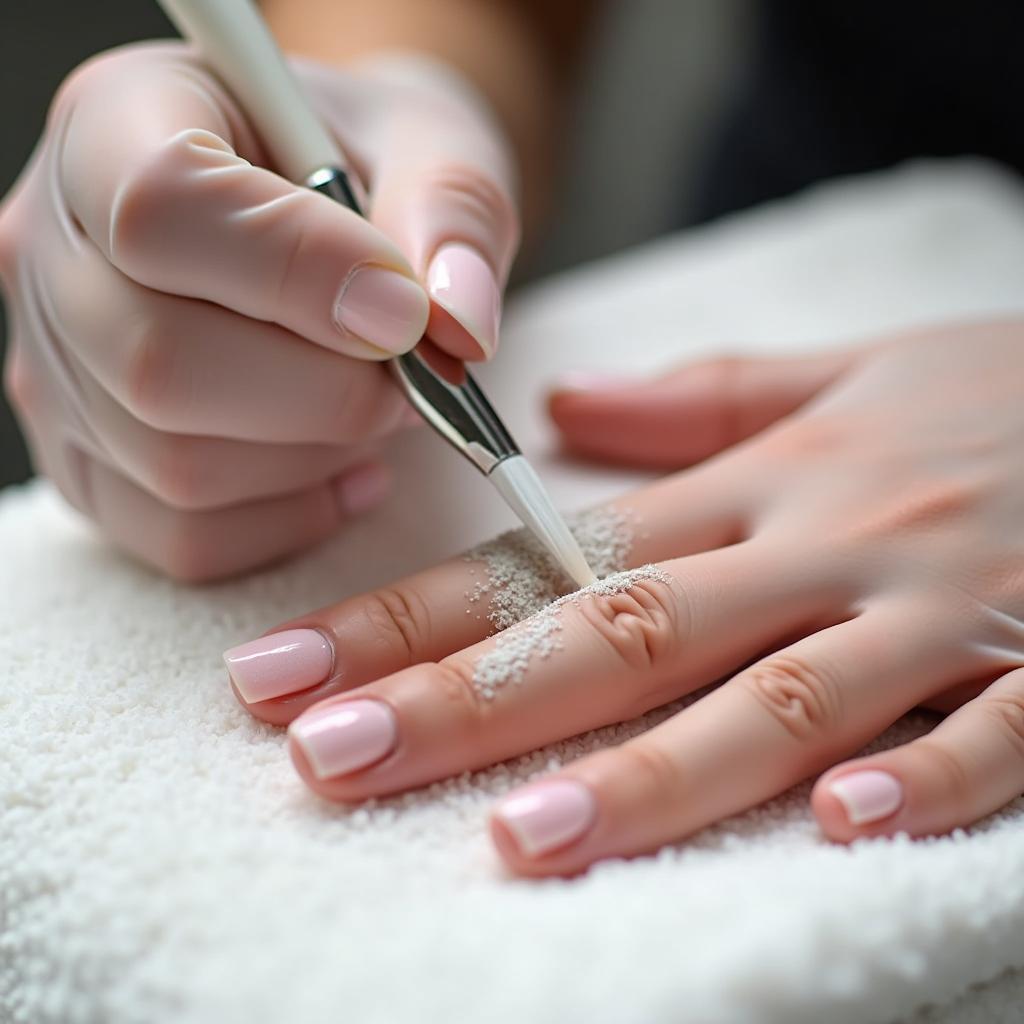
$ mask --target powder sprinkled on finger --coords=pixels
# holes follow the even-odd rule
[[[488,602],[488,618],[497,632],[504,630],[536,613],[576,587],[532,534],[520,529],[506,533],[471,550],[464,556],[466,561],[483,564],[485,577],[465,594],[471,605]],[[586,559],[599,578],[618,572],[626,567],[637,525],[635,514],[629,509],[599,508],[567,517],[567,522]]]
[[[622,593],[643,582],[652,581],[667,584],[671,582],[668,574],[657,565],[650,564],[609,575],[582,589],[560,597],[528,618],[510,627],[498,636],[492,649],[477,660],[474,666],[473,683],[483,697],[493,699],[498,688],[507,684],[521,682],[531,660],[535,658],[545,658],[560,647],[561,611],[569,604],[579,605],[584,600]]]
[[[578,591],[533,536],[522,530],[513,531],[475,548],[465,556],[468,561],[483,563],[486,576],[465,594],[470,604],[489,602],[488,618],[500,633],[492,649],[475,663],[473,683],[484,698],[492,699],[500,686],[521,681],[532,658],[545,658],[560,647],[560,614],[565,605],[597,596],[618,594],[645,580],[669,581],[663,570],[651,565],[624,571],[638,522],[631,510],[601,508],[570,517],[569,524],[587,560],[600,579]]]

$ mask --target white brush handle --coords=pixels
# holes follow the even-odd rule
[[[250,0],[158,0],[161,6],[183,35],[194,43],[213,72],[219,77],[242,106],[271,155],[278,170],[291,181],[304,183],[312,172],[325,167],[345,167],[343,155],[314,113],[262,18]]]

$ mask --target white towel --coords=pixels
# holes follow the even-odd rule
[[[401,444],[403,488],[381,515],[294,563],[241,581],[205,588],[176,587],[105,548],[42,483],[8,491],[0,499],[0,800],[0,1017],[25,1024],[319,1024],[323,1022],[661,1022],[802,1024],[893,1021],[930,1001],[948,1006],[917,1021],[1024,1021],[1024,987],[1017,973],[952,1002],[970,986],[1024,963],[1024,800],[965,832],[932,841],[879,840],[843,847],[823,841],[807,809],[809,783],[649,858],[604,863],[576,881],[522,882],[504,877],[483,830],[494,797],[535,774],[641,730],[664,713],[565,742],[480,773],[351,810],[331,807],[304,790],[288,765],[280,733],[251,720],[229,693],[219,653],[275,622],[445,556],[510,522],[473,471],[427,434]],[[510,310],[503,355],[486,376],[494,397],[567,506],[589,503],[639,478],[559,463],[535,405],[542,382],[569,365],[640,369],[724,348],[801,349],[923,319],[1024,309],[1024,195],[1013,178],[985,164],[919,165],[818,189],[807,195],[575,271],[523,294]],[[878,745],[901,743],[928,727],[926,717],[911,714],[886,733]]]

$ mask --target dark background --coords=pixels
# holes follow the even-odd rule
[[[23,1],[5,3],[0,14],[0,120],[3,142],[0,152],[0,195],[5,195],[28,158],[42,129],[47,109],[57,86],[71,69],[92,54],[127,41],[176,34],[155,4],[138,0],[105,0],[101,3],[80,2],[28,3]],[[0,398],[0,486],[27,478],[31,472],[25,447],[6,401]],[[6,312],[0,302],[0,360],[6,344]]]

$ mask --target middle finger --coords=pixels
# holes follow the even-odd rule
[[[774,544],[754,540],[661,564],[622,591],[570,599],[557,611],[545,611],[506,632],[433,664],[420,664],[312,707],[291,724],[292,753],[301,774],[311,786],[327,798],[348,801],[401,790],[504,759],[558,739],[635,716],[719,678],[790,635],[831,623],[847,614],[840,594],[823,589],[808,562],[796,562]]]

